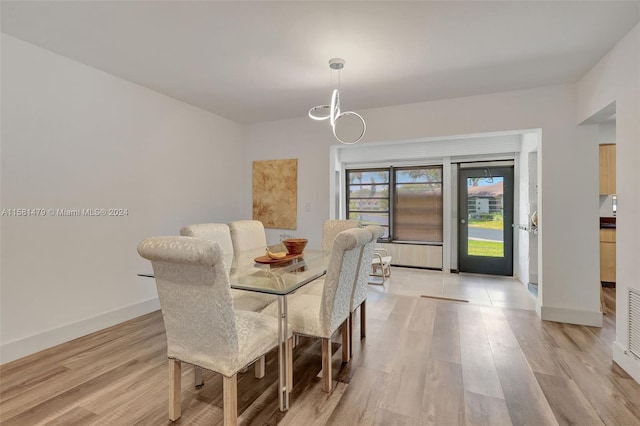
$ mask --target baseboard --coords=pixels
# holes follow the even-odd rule
[[[22,357],[41,351],[117,324],[154,311],[160,309],[159,301],[157,297],[136,304],[101,314],[73,323],[69,324],[20,339],[0,345],[0,364],[4,364]]]
[[[626,349],[621,346],[618,342],[613,342],[613,360],[626,372],[637,382],[640,383],[640,360],[635,358],[633,355],[628,353]]]
[[[589,326],[602,327],[603,322],[602,313],[598,311],[584,311],[562,308],[541,306],[540,311],[540,315],[542,320],[573,324]]]

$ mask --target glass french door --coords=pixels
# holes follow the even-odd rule
[[[467,272],[509,276],[513,275],[513,167],[477,167],[471,168],[460,168],[459,173],[459,183],[458,192],[459,196],[458,253],[458,268],[460,272]]]

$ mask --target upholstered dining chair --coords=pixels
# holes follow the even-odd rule
[[[175,422],[181,415],[181,363],[184,362],[216,372],[223,376],[224,425],[237,425],[237,372],[278,346],[278,320],[271,316],[254,312],[234,310],[228,278],[223,259],[223,253],[218,243],[204,239],[174,236],[170,237],[156,237],[145,240],[138,245],[138,254],[152,262],[167,338],[167,355],[169,359],[169,419]]]
[[[205,223],[203,224],[196,224],[184,226],[180,231],[180,235],[201,238],[217,242],[220,246],[226,260],[230,258],[234,253],[234,248],[231,236],[230,227],[224,223]],[[258,312],[268,305],[276,300],[276,296],[274,296],[252,292],[232,289],[231,291],[235,309]],[[264,228],[262,233],[264,236]]]
[[[244,251],[260,248],[267,248],[267,242],[264,227],[261,221],[255,220],[241,220],[229,223],[229,225],[233,247],[235,252]]]
[[[374,278],[368,280],[369,284],[383,285],[391,274],[391,267],[392,257],[387,249],[376,247],[370,262],[371,267],[369,275],[373,277],[380,277],[381,280]],[[326,220],[323,225],[323,233],[322,246],[323,250],[330,250],[334,240],[337,234],[344,230],[356,227],[362,227],[363,225],[360,221],[354,220]],[[317,284],[315,289],[309,289],[306,291],[317,292]]]
[[[349,229],[362,227],[361,222],[355,220],[333,219],[328,219],[323,223],[322,242],[322,251],[331,251],[336,237],[342,231]],[[324,288],[324,278],[320,278],[300,289],[298,292],[302,294],[313,294],[321,296]]]
[[[323,223],[322,242],[322,250],[326,252],[330,252],[337,235],[341,232],[348,229],[359,228],[361,227],[361,222],[354,220],[328,219]],[[300,294],[313,294],[318,296],[322,296],[324,285],[324,276],[303,287],[296,292]]]
[[[330,252],[337,235],[344,230],[363,227],[362,226],[361,222],[356,220],[332,219],[324,220],[323,226],[322,239],[322,250],[325,251]],[[317,279],[297,291],[297,293],[304,294],[313,294],[318,296],[322,295],[324,287],[324,277]]]
[[[361,222],[356,220],[330,219],[323,222],[322,245],[322,249],[325,251],[330,251],[333,245],[334,240],[339,233],[345,230],[355,228],[359,228],[363,226]],[[324,279],[320,279],[302,288],[298,291],[299,293],[321,295],[323,290],[324,283]],[[376,266],[371,263],[376,261],[372,259],[368,263],[373,266],[367,266],[361,273],[366,273],[368,283],[368,279],[370,272],[376,272]]]
[[[225,223],[203,223],[199,224],[193,224],[182,227],[180,231],[180,236],[188,236],[201,238],[217,242],[222,250],[223,255],[229,255],[234,253],[229,226]]]
[[[364,245],[371,240],[371,232],[365,229],[356,228],[343,231],[336,237],[329,259],[322,295],[318,296],[313,294],[294,294],[288,298],[288,321],[293,329],[294,335],[322,338],[322,390],[329,393],[332,387],[331,338],[339,327],[342,331],[342,360],[347,363],[350,359],[349,346],[349,326],[348,322],[353,288]],[[278,313],[277,304],[273,303],[261,312],[277,317]]]
[[[228,269],[232,257],[234,253],[230,230],[228,225],[224,223],[203,223],[189,225],[182,227],[180,231],[181,236],[195,237],[213,241],[218,243],[225,258],[225,264]],[[278,299],[274,296],[247,291],[231,289],[231,293],[233,302],[234,309],[259,312],[271,303]],[[264,378],[266,362],[264,355],[255,363],[255,378]],[[203,385],[201,369],[196,367],[194,370],[194,381],[196,388]]]
[[[366,335],[366,301],[367,297],[370,268],[377,240],[384,234],[384,228],[377,225],[370,225],[363,228],[371,233],[371,239],[364,246],[352,294],[350,309],[349,325],[350,347],[350,353],[353,353],[353,317],[356,310],[360,307],[360,336],[362,340]]]
[[[323,222],[322,243],[322,249],[326,251],[331,250],[334,241],[337,235],[344,230],[354,228],[358,228],[362,226],[360,221],[354,220],[330,219]]]

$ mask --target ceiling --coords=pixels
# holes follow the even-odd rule
[[[244,1],[1,1],[1,27],[3,32],[243,124],[304,116],[310,107],[329,102],[330,91],[337,83],[337,75],[328,68],[328,59],[339,56],[347,61],[339,79],[343,110],[353,110],[576,82],[640,20],[640,1],[517,2],[513,1],[374,2]]]

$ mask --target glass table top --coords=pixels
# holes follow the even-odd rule
[[[225,256],[225,264],[229,273],[231,288],[277,295],[285,295],[293,292],[302,286],[325,274],[329,257],[328,253],[321,250],[307,250],[298,257],[286,261],[268,264],[259,263],[254,260],[265,255],[264,249],[258,249]]]
[[[307,250],[297,257],[280,262],[266,263],[260,263],[255,260],[265,257],[265,249],[256,249],[223,256],[229,279],[231,288],[236,289],[276,295],[287,295],[301,287],[325,274],[329,258],[329,253],[321,250]],[[138,276],[154,278],[154,273],[140,273]]]

